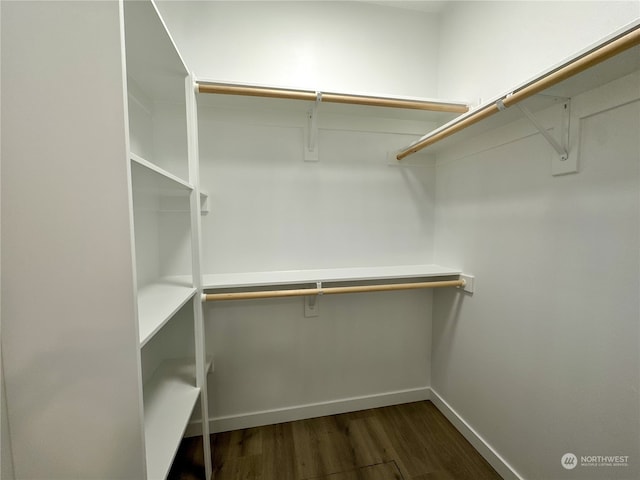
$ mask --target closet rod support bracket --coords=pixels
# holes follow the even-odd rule
[[[474,283],[475,277],[472,275],[464,274],[460,274],[460,280],[464,280],[464,284],[460,287],[465,293],[472,294],[474,293]]]
[[[316,94],[316,98],[314,103],[307,113],[307,123],[304,159],[306,161],[319,161],[318,154],[318,114],[319,106],[322,101],[322,92],[317,91]]]
[[[526,107],[520,104],[515,104],[519,109],[531,122],[557,153],[561,161],[565,161],[569,158],[568,149],[568,120],[570,113],[570,101],[564,100],[563,117],[561,124],[560,135],[563,145],[552,135],[548,131],[531,111]]]
[[[315,317],[319,316],[319,296],[323,294],[322,289],[322,282],[317,280],[315,290],[312,290],[312,294],[304,297],[304,315],[306,318]]]

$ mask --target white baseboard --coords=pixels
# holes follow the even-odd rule
[[[431,388],[431,401],[438,409],[455,427],[505,480],[524,480],[524,479],[504,458],[487,443],[481,435],[477,432],[435,391]]]
[[[215,417],[209,420],[210,433],[214,433],[286,422],[356,411],[418,401],[429,400],[431,391],[429,387],[397,391],[330,401],[248,413],[221,417]],[[201,429],[196,422],[188,426],[185,436],[195,436],[201,434]]]

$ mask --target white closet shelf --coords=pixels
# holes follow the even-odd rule
[[[137,300],[138,306],[139,339],[141,347],[158,332],[189,299],[196,293],[196,289],[189,283],[189,276],[168,277],[138,289],[138,296]]]
[[[170,468],[201,390],[195,386],[196,382],[195,367],[193,359],[172,359],[162,363],[151,378],[144,386],[144,419],[147,469],[147,478],[151,480],[164,479]],[[213,360],[208,359],[208,369]]]
[[[520,104],[532,112],[540,111],[547,107],[630,74],[640,69],[640,19],[601,40],[593,45],[573,55],[562,62],[549,68],[526,82],[456,118],[423,136],[411,145],[398,152],[396,159],[400,160],[421,150],[431,153],[438,152],[462,140],[476,136],[504,125],[524,116],[519,109],[509,107]]]
[[[319,282],[361,282],[381,280],[460,276],[462,270],[430,264],[410,265],[340,268],[332,269],[297,270],[261,272],[235,273],[203,274],[203,289],[207,290],[216,289],[301,284],[307,284]]]
[[[165,196],[186,196],[194,189],[192,185],[174,175],[139,156],[131,151],[130,156],[132,163],[132,169],[133,183],[135,191],[155,193]]]

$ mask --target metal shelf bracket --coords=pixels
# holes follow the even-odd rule
[[[473,295],[474,291],[475,285],[474,287],[475,276],[467,274],[461,274],[460,276],[460,280],[464,280],[464,284],[461,288],[465,293]]]
[[[322,282],[317,280],[316,285],[316,289],[318,293],[304,297],[304,306],[305,310],[304,315],[306,318],[315,317],[319,316],[319,296],[322,295]]]
[[[316,92],[316,98],[315,102],[307,114],[307,124],[305,148],[304,161],[318,161],[318,147],[317,143],[318,133],[318,111],[319,105],[322,101],[322,92]]]
[[[543,136],[559,156],[561,161],[565,161],[569,158],[568,147],[568,120],[570,113],[570,102],[567,98],[564,103],[564,107],[562,110],[563,119],[561,123],[561,130],[560,135],[563,145],[550,134],[548,130],[544,127],[530,110],[521,104],[515,104]]]

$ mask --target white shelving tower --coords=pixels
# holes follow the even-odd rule
[[[192,138],[197,132],[192,121],[194,104],[192,80],[153,2],[149,1],[124,1],[124,24],[127,79],[130,159],[136,274],[136,289],[142,385],[146,467],[148,480],[166,478],[179,445],[199,399],[201,412],[199,418],[207,419],[206,375],[213,362],[205,360],[199,265],[200,261],[199,232],[200,198],[193,164],[197,162],[197,141]],[[204,448],[206,479],[211,477],[210,450]],[[203,444],[208,445],[208,423],[202,420]]]
[[[2,270],[3,364],[15,478],[165,479],[191,417],[207,419],[206,374],[212,361],[205,359],[200,295],[198,226],[200,195],[190,171],[198,153],[192,150],[190,114],[194,92],[189,74],[152,0],[118,2],[2,2]],[[210,454],[204,449],[206,476],[211,477]],[[209,445],[207,421],[202,421],[205,445]],[[33,280],[47,281],[44,289]]]

